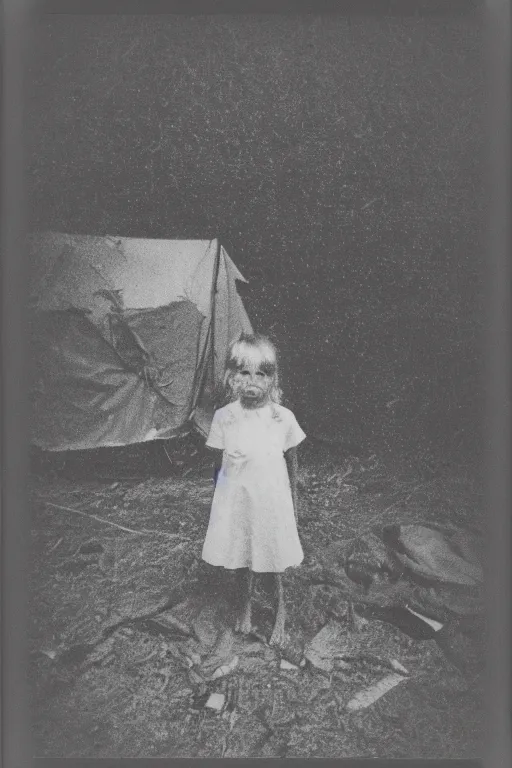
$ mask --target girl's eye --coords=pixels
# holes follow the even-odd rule
[[[256,375],[261,378],[262,378],[266,375],[262,372],[257,372],[257,374]]]
[[[249,371],[247,370],[243,370],[239,373],[241,373],[241,375],[245,376],[249,375]]]

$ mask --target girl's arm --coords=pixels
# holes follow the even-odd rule
[[[218,477],[221,467],[222,463],[223,451],[222,449],[211,448],[209,449],[213,455],[214,471],[213,475],[214,479],[214,486],[216,486]]]
[[[296,523],[298,518],[297,492],[298,478],[298,467],[297,448],[293,447],[286,451],[284,455],[287,465],[292,495]]]

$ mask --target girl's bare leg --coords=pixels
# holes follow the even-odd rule
[[[276,581],[276,586],[278,602],[275,622],[273,631],[270,640],[270,645],[283,646],[285,643],[285,621],[286,615],[284,599],[284,592],[283,588],[282,575],[278,573],[274,574]]]
[[[252,630],[252,599],[253,577],[253,573],[249,570],[245,578],[245,594],[243,611],[236,623],[235,630],[243,634],[250,634]]]

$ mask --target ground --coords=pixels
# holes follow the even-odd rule
[[[370,591],[346,576],[347,553],[364,550],[364,542],[381,540],[385,525],[415,523],[459,528],[481,539],[479,475],[466,464],[416,464],[385,455],[349,456],[313,440],[301,456],[299,528],[305,552],[304,564],[286,573],[287,643],[283,650],[269,647],[272,596],[265,581],[258,588],[255,637],[241,638],[231,632],[237,596],[233,575],[208,566],[199,559],[212,497],[211,469],[200,444],[186,438],[180,451],[167,449],[166,463],[149,473],[124,462],[124,472],[111,461],[108,473],[76,459],[62,466],[40,462],[33,475],[33,574],[30,642],[35,734],[38,755],[50,757],[403,757],[468,758],[481,753],[483,637],[477,608],[464,617],[444,607],[441,632],[415,635],[392,619],[397,593],[376,571]],[[326,667],[303,660],[305,648],[324,626],[335,627],[342,653]],[[399,662],[408,672],[393,689],[367,707],[352,712],[347,705],[355,694],[393,672],[389,664]],[[220,713],[203,705],[211,692],[223,693],[225,706]],[[391,607],[387,614],[375,612],[377,594],[387,595],[379,605]],[[430,593],[442,594],[442,584],[429,584]],[[282,658],[295,666],[282,670]],[[213,681],[211,673],[224,666]]]

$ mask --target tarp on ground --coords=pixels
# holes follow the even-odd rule
[[[158,240],[112,237],[97,237],[48,232],[29,236],[33,359],[32,442],[45,450],[73,450],[123,445],[174,437],[190,423],[206,435],[212,418],[215,398],[222,379],[228,345],[241,333],[253,330],[236,287],[237,279],[246,282],[218,240]]]

